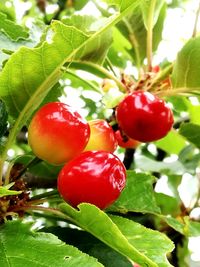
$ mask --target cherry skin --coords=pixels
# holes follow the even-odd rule
[[[95,150],[102,150],[110,152],[114,152],[115,151],[117,147],[117,143],[114,132],[112,128],[108,123],[108,122],[102,119],[95,119],[97,120],[92,120],[88,122],[90,127],[90,137],[88,142],[86,146],[84,151]]]
[[[123,148],[135,148],[141,143],[138,141],[133,139],[126,136],[123,137],[120,131],[121,130],[117,130],[115,133],[115,136],[119,146]]]
[[[63,103],[57,102],[52,102],[45,105],[38,110],[34,116],[29,126],[28,133],[28,140],[31,147],[35,155],[41,159],[55,165],[62,164],[70,160],[74,157],[81,153],[85,147],[89,139],[90,129],[88,123],[81,117],[79,113],[75,111],[69,106]]]
[[[104,209],[111,205],[119,196],[122,190],[124,189],[126,180],[126,173],[125,168],[122,162],[114,154],[104,151],[87,151],[82,153],[78,156],[69,162],[64,165],[59,174],[58,179],[58,190],[63,199],[74,207],[78,205],[83,202],[93,204],[100,208],[100,209]]]
[[[158,65],[154,65],[156,66],[152,67],[152,72],[154,73],[158,73],[160,70],[160,66]]]
[[[132,138],[141,142],[149,142],[157,140],[163,138],[170,130],[174,122],[173,118],[173,114],[170,108],[166,104],[165,102],[154,95],[148,92],[143,91],[139,90],[131,93],[124,98],[119,104],[116,110],[116,116],[118,123],[120,127],[126,135]]]

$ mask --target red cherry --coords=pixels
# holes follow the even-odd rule
[[[90,137],[86,147],[85,146],[85,151],[94,150],[102,150],[110,152],[114,152],[116,150],[117,146],[117,141],[116,141],[114,132],[111,126],[105,120],[101,119],[97,119],[88,122],[90,127]]]
[[[160,66],[158,65],[154,65],[156,66],[152,67],[152,72],[157,73],[160,71]]]
[[[105,209],[115,201],[119,196],[121,192],[125,186],[126,177],[126,173],[125,168],[122,162],[116,156],[111,153],[104,151],[86,151],[81,154],[77,157],[72,160],[65,165],[60,172],[58,178],[58,190],[64,200],[70,204],[74,207],[78,205],[83,202],[90,203],[95,205],[101,209]]]
[[[115,136],[119,146],[123,148],[135,148],[141,143],[138,141],[133,139],[126,136],[124,137],[122,136],[120,130],[118,130],[115,132]]]
[[[32,149],[36,156],[53,164],[60,164],[64,163],[68,161],[82,152],[86,145],[88,141],[90,133],[89,125],[79,114],[66,104],[58,102],[53,102],[45,105],[40,109],[36,113],[33,118],[30,124],[28,131],[28,137],[29,143]]]
[[[149,142],[157,140],[165,136],[170,130],[174,122],[173,118],[173,114],[170,108],[166,104],[165,102],[154,95],[148,92],[142,91],[136,91],[131,93],[122,100],[118,106],[116,110],[116,117],[119,125],[126,135],[132,138],[141,142]]]

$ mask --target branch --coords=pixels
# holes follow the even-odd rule
[[[127,170],[130,169],[132,162],[133,164],[134,157],[135,149],[127,148],[129,149],[126,149],[123,162],[125,167],[126,167]]]

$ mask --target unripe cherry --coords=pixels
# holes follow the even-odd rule
[[[102,150],[110,152],[114,152],[116,150],[117,146],[117,141],[115,137],[115,134],[112,128],[108,123],[108,122],[102,119],[95,119],[97,120],[92,120],[88,122],[90,127],[90,137],[88,142],[84,150],[84,151],[95,150]]]

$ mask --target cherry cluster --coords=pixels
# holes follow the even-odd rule
[[[88,122],[81,117],[81,115],[66,104],[58,102],[48,103],[38,110],[31,121],[28,132],[29,143],[34,153],[41,159],[55,165],[64,164],[58,176],[58,191],[65,201],[75,207],[83,202],[94,204],[100,208],[105,209],[117,199],[125,186],[126,180],[126,171],[124,165],[117,156],[113,154],[118,145],[125,148],[136,148],[140,142],[148,142],[157,140],[165,136],[170,130],[173,124],[173,116],[172,112],[165,102],[148,92],[139,90],[128,94],[119,104],[116,109],[115,116],[118,128],[115,132],[106,120],[100,119],[93,120]]]
[[[113,203],[119,196],[125,186],[126,178],[126,171],[124,165],[117,156],[112,153],[117,148],[117,142],[115,138],[114,132],[110,125],[104,120],[96,120],[88,122],[81,117],[79,113],[75,111],[69,106],[63,103],[57,102],[53,102],[45,105],[36,112],[29,126],[28,133],[28,137],[29,143],[33,151],[39,158],[56,165],[64,164],[58,176],[58,180],[57,184],[58,190],[63,199],[74,207],[83,202],[94,204],[101,209],[104,209]]]

